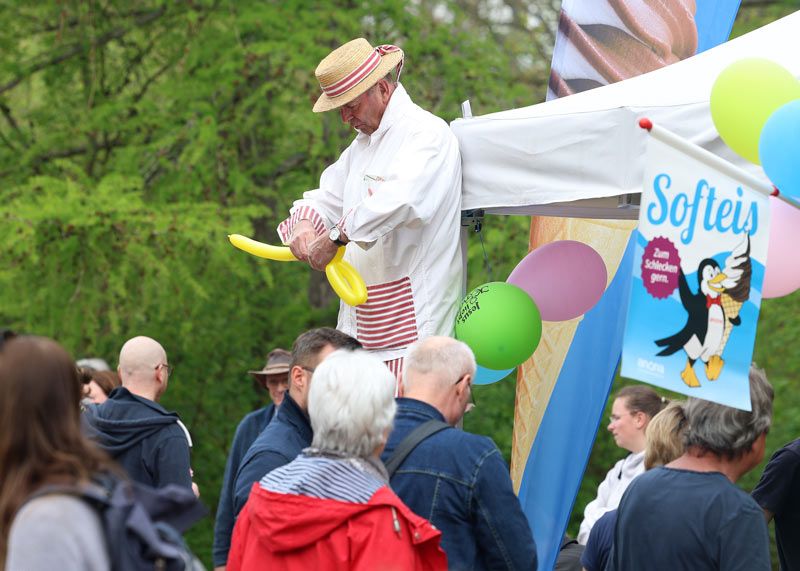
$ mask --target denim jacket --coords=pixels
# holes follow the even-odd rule
[[[492,439],[455,429],[445,429],[424,440],[409,455],[391,478],[390,486],[411,510],[432,522],[442,533],[442,547],[447,554],[449,569],[457,571],[515,569],[535,570],[537,565],[536,547],[528,522],[514,493],[508,468]],[[381,459],[386,462],[400,442],[417,426],[430,419],[444,420],[442,414],[431,405],[414,399],[398,398],[395,424]]]
[[[266,474],[277,468],[287,464],[296,458],[303,449],[311,445],[313,433],[308,416],[287,393],[282,403],[273,419],[255,440],[243,458],[236,476],[234,496],[234,514],[238,515],[248,499],[253,483],[260,481]]]

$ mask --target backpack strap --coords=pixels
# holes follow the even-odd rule
[[[425,439],[447,428],[452,427],[448,424],[436,419],[431,419],[418,426],[412,431],[401,441],[385,464],[390,479],[409,454]]]
[[[53,495],[67,495],[76,497],[84,500],[96,507],[101,508],[108,505],[109,497],[109,492],[99,485],[95,483],[79,485],[81,484],[72,485],[66,484],[53,484],[42,486],[29,495],[21,504],[20,508],[33,500],[44,496]]]

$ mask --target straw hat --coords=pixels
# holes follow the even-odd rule
[[[313,107],[313,111],[319,113],[337,108],[351,101],[369,89],[395,67],[398,79],[402,68],[404,55],[402,49],[392,45],[381,45],[374,49],[366,39],[358,38],[347,43],[332,52],[322,60],[315,70],[315,74],[323,92]]]

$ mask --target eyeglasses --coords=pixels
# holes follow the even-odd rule
[[[301,366],[299,367],[306,371],[313,374],[315,372],[315,368],[311,367],[307,367],[302,365],[298,365]]]
[[[472,383],[469,383],[469,397],[468,404],[467,408],[465,412],[470,412],[476,405],[474,393]],[[465,374],[458,379],[454,384],[454,386],[457,385],[466,379],[468,375]]]
[[[170,375],[174,372],[174,366],[170,365],[166,363],[161,363],[155,367],[155,370],[163,369],[166,370],[167,374]]]

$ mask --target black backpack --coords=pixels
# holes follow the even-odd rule
[[[93,483],[82,486],[54,485],[45,486],[33,493],[25,502],[50,494],[66,494],[81,498],[95,509],[100,516],[104,530],[111,566],[114,571],[205,571],[204,567],[188,548],[181,534],[207,514],[207,510],[189,489],[173,484],[157,489],[108,474],[94,476]]]

